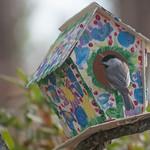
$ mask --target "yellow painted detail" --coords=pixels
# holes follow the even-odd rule
[[[75,97],[69,88],[65,87],[62,87],[62,89],[67,100],[72,101],[76,100],[75,99]]]
[[[83,101],[82,106],[87,115],[89,119],[95,118],[96,114],[96,113],[92,105],[89,100],[88,96],[86,95],[84,95],[82,99],[83,99]]]

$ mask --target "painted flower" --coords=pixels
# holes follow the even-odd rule
[[[135,37],[130,33],[126,31],[121,31],[118,36],[118,42],[123,46],[127,48],[128,47],[135,42]]]
[[[75,130],[75,128],[73,122],[76,122],[76,119],[75,119],[73,114],[71,112],[63,111],[62,110],[61,115],[64,117],[65,121],[71,130]]]
[[[131,79],[132,77],[132,81],[137,83],[139,88],[140,87],[142,86],[141,74],[138,70],[137,72],[133,73]]]
[[[89,57],[89,49],[90,48],[86,47],[81,48],[83,47],[77,47],[74,49],[76,56],[76,63],[79,67],[81,70],[83,67],[83,66],[87,61]]]
[[[104,94],[100,94],[97,98],[97,100],[100,106],[104,109],[109,108],[107,107],[111,107],[110,106],[108,102],[110,97],[110,94],[108,93],[102,93]]]
[[[60,98],[57,93],[56,90],[53,85],[48,85],[48,92],[50,92],[50,94],[54,103],[60,103]]]
[[[91,34],[92,38],[94,38],[96,40],[100,41],[104,41],[107,37],[113,30],[112,26],[108,23],[104,24],[101,28],[94,28],[91,30]]]
[[[138,88],[134,90],[134,95],[135,99],[139,102],[137,103],[143,104],[143,88]]]
[[[84,45],[88,43],[91,39],[90,37],[90,33],[87,33],[89,32],[85,30],[82,35],[80,39],[80,45]]]
[[[85,112],[81,106],[78,106],[75,110],[75,115],[77,119],[78,122],[82,128],[85,128],[87,126],[88,122],[88,118]]]

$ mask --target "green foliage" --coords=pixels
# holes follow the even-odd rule
[[[10,150],[16,150],[14,149],[15,147],[15,146],[11,136],[10,135],[7,129],[6,128],[2,128],[2,126],[0,129],[2,137],[6,144],[9,149]]]
[[[137,134],[129,136],[125,136],[120,138],[113,141],[112,144],[108,145],[107,146],[107,150],[149,150],[150,148],[149,139],[150,141],[150,132],[149,131],[139,134]]]
[[[150,105],[149,103],[146,109],[147,112],[150,112]]]
[[[61,126],[58,123],[55,118],[56,118],[55,114],[51,111],[50,106],[50,105],[42,94],[37,84],[32,84],[29,88],[25,88],[28,82],[28,78],[26,74],[20,69],[18,69],[17,72],[17,78],[0,75],[0,79],[4,80],[13,84],[16,86],[18,86],[21,91],[23,91],[23,95],[22,99],[26,100],[19,110],[16,111],[20,113],[19,115],[12,114],[7,111],[3,109],[0,109],[0,126],[5,127],[9,130],[3,130],[2,135],[8,146],[10,150],[32,150],[36,149],[45,150],[50,150],[54,148],[55,144],[55,143],[53,139],[58,138],[56,139],[63,140],[64,136]],[[8,131],[10,131],[12,138],[11,137]]]
[[[19,128],[18,129],[22,127],[22,124],[18,118],[9,113],[3,109],[1,109],[0,112],[0,125],[4,126],[5,127],[9,127],[10,126],[15,128]]]

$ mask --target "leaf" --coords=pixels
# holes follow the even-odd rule
[[[117,142],[114,142],[111,144],[107,146],[107,150],[115,150],[121,146],[121,144],[120,143],[116,141]]]
[[[27,75],[23,72],[23,70],[19,68],[20,69],[17,69],[16,73],[20,80],[24,82],[24,84],[27,84],[28,83],[28,79]]]
[[[132,146],[131,150],[145,150],[145,148],[141,145],[135,144],[137,145],[132,145]]]
[[[14,143],[11,136],[8,131],[7,129],[1,127],[1,132],[3,140],[5,141],[7,146],[8,146],[9,150],[14,150]]]
[[[0,110],[0,124],[7,127],[14,127],[18,129],[22,127],[22,124],[17,117],[14,116],[4,110]]]
[[[28,112],[27,117],[36,123],[41,124],[44,122],[42,120],[39,116],[29,113]]]
[[[17,78],[4,75],[0,74],[0,80],[1,80],[11,83],[15,85],[23,87],[22,86],[22,82],[21,84],[20,80],[17,79]]]
[[[149,104],[146,109],[147,112],[150,112],[150,104]]]
[[[29,99],[33,101],[34,102],[40,103],[44,101],[43,100],[44,98],[42,93],[40,89],[37,84],[32,84],[29,88]]]

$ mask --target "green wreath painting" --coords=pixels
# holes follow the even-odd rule
[[[92,53],[91,57],[88,62],[88,70],[87,68],[88,75],[92,77],[92,81],[97,87],[106,89],[108,92],[113,93],[114,97],[116,101],[116,107],[112,107],[108,108],[105,112],[109,118],[120,118],[124,116],[123,109],[123,99],[121,95],[118,91],[113,89],[109,87],[109,81],[108,81],[105,73],[105,69],[102,63],[101,65],[100,62],[102,59],[111,58],[115,58],[115,57],[121,60],[127,62],[125,63],[129,66],[130,74],[132,74],[133,73],[135,69],[136,59],[136,54],[133,58],[133,54],[132,56],[131,53],[124,49],[116,46],[114,47],[108,46],[104,46],[106,47],[102,47],[95,52]],[[107,100],[110,96],[110,94],[108,93],[103,93],[105,94],[101,94],[101,96],[103,100],[100,105],[105,103],[107,97]],[[114,100],[113,97],[112,100]],[[104,109],[104,106],[103,107]]]
[[[106,46],[104,47],[102,47],[96,51],[92,53],[92,55],[89,60],[88,63],[88,70],[87,68],[88,75],[92,77],[92,80],[95,85],[101,88],[107,87],[106,83],[102,84],[103,82],[103,80],[100,81],[102,82],[97,82],[96,77],[93,71],[95,70],[91,69],[92,67],[93,69],[93,64],[95,60],[97,55],[101,57],[102,56],[98,54],[103,54],[105,58],[105,56],[111,56],[118,57],[123,60],[127,63],[129,67],[130,73],[131,74],[133,73],[135,69],[133,68],[137,67],[134,65],[138,62],[136,62],[136,58],[137,56],[132,54],[128,51],[123,49],[123,48],[115,46],[116,47]],[[101,72],[101,77],[102,75],[102,70],[100,70]],[[99,59],[101,59],[100,57]]]

